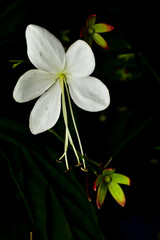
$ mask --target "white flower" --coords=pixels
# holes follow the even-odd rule
[[[70,96],[77,106],[87,111],[94,112],[103,110],[108,107],[110,100],[108,89],[101,81],[96,78],[89,76],[93,71],[95,67],[95,59],[92,51],[88,44],[81,40],[79,40],[72,44],[66,53],[60,41],[53,35],[44,28],[34,25],[29,25],[26,30],[27,51],[29,59],[36,68],[28,71],[20,77],[14,89],[13,96],[16,101],[21,103],[29,101],[38,97],[40,97],[35,104],[31,112],[29,124],[31,132],[34,134],[40,133],[52,128],[56,123],[59,117],[61,109],[61,101],[62,103],[62,109],[66,130],[65,149],[64,156],[68,145],[68,139],[73,147],[74,146],[68,127],[67,113],[65,101],[64,87],[65,87],[69,101],[70,108],[75,128],[79,139],[78,131],[76,127],[72,110]]]

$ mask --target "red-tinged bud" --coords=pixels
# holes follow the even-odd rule
[[[86,35],[87,29],[86,27],[83,27],[80,32],[80,37],[82,37]]]
[[[97,189],[97,178],[96,181],[94,183],[94,191],[98,190]]]
[[[121,187],[116,182],[112,181],[108,184],[108,188],[113,198],[123,207],[125,206],[126,200],[124,193]]]
[[[96,14],[92,14],[87,18],[86,23],[87,28],[88,27],[91,27],[95,24],[96,20]]]
[[[103,174],[106,173],[114,173],[115,171],[115,169],[111,168],[105,168],[107,169],[103,170]]]
[[[96,22],[96,14],[93,14],[89,16],[86,21],[86,26],[81,29],[80,33],[80,37],[84,37],[84,39],[91,47],[92,45],[92,39],[100,46],[106,50],[109,48],[107,43],[104,38],[100,35],[99,34],[99,33],[103,33],[112,31],[114,28],[114,27],[110,25],[105,23],[101,23],[95,24]]]
[[[108,24],[102,23],[97,23],[99,24],[95,24],[94,27],[95,32],[99,33],[103,33],[112,31],[114,28],[114,27]]]
[[[107,194],[107,188],[108,190],[107,183],[103,181],[104,182],[101,182],[100,186],[99,186],[97,195],[97,199],[96,204],[97,202],[97,207],[100,209],[103,204]]]
[[[122,174],[116,173],[114,173],[112,177],[113,180],[119,184],[124,184],[130,186],[131,181],[130,178]]]
[[[106,168],[101,175],[98,176],[94,184],[94,189],[95,191],[98,190],[97,195],[97,207],[100,209],[103,204],[106,197],[107,192],[107,188],[108,189],[113,198],[123,207],[125,206],[126,202],[125,194],[119,184],[131,185],[130,184],[130,178],[127,177],[127,176],[117,173],[115,173],[115,169],[110,168]]]
[[[94,33],[93,36],[93,40],[100,46],[106,50],[110,49],[109,48],[107,43],[103,37],[99,34],[98,33]]]

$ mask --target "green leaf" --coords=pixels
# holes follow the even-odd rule
[[[9,62],[14,63],[12,66],[12,68],[16,68],[18,66],[22,63],[27,62],[24,60],[9,60]]]
[[[120,205],[124,207],[124,206],[126,202],[125,196],[123,191],[121,187],[114,181],[113,180],[108,184],[108,188],[110,192],[113,197]]]
[[[121,184],[130,185],[130,178],[124,175],[118,173],[114,173],[112,176],[112,180],[116,182],[117,183]]]
[[[47,138],[43,137],[38,137],[33,135],[21,125],[13,121],[6,119],[0,118],[0,150],[1,155],[6,161],[9,167],[8,172],[9,170],[14,183],[17,188],[26,208],[34,229],[32,234],[37,235],[37,239],[49,240],[54,239],[59,240],[63,239],[68,240],[81,239],[81,235],[85,240],[104,240],[103,236],[98,226],[98,224],[95,210],[90,202],[88,202],[87,195],[86,193],[76,178],[73,172],[65,173],[65,164],[58,164],[56,161],[60,153],[56,152],[60,143],[57,139],[48,132]],[[19,231],[18,223],[15,222],[16,233],[11,239],[15,239],[16,235]],[[51,143],[46,139],[53,137]],[[17,240],[22,239],[22,236],[16,239]]]

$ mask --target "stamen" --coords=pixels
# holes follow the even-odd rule
[[[66,89],[69,105],[70,110],[73,123],[77,137],[80,148],[82,161],[83,163],[83,168],[81,167],[82,170],[87,172],[84,156],[83,150],[80,138],[77,127],[73,112],[70,96],[67,83],[66,82],[64,74],[60,74],[59,78],[60,82],[61,89],[62,95],[62,109],[64,121],[66,129],[65,137],[64,152],[63,154],[59,159],[60,162],[63,157],[65,158],[66,166],[67,170],[69,170],[68,159],[67,159],[68,141],[69,141],[73,149],[78,162],[79,163],[75,166],[79,166],[81,165],[79,157],[76,149],[73,142],[68,126],[68,119],[66,105],[65,99],[64,84]]]
[[[70,110],[73,123],[77,137],[79,144],[82,157],[83,167],[84,165],[84,169],[85,171],[86,167],[84,156],[83,150],[80,138],[77,127],[74,116],[72,106],[70,97],[68,87],[66,81],[64,80],[65,85],[68,99]]]
[[[86,168],[82,168],[81,166],[81,170],[85,172],[88,172],[88,169]]]
[[[64,121],[66,129],[65,140],[64,148],[64,152],[62,156],[58,159],[60,160],[64,157],[65,158],[66,166],[67,170],[69,170],[69,168],[67,156],[68,144],[68,139],[73,149],[78,162],[78,166],[80,163],[79,157],[78,155],[75,147],[73,143],[73,142],[68,126],[68,119],[66,106],[65,99],[64,87],[65,77],[62,73],[60,76],[60,81],[62,96],[62,109]]]
[[[69,134],[69,140],[71,145],[73,149],[78,162],[78,164],[80,164],[79,155],[78,157],[77,151],[73,143],[70,133]]]
[[[82,165],[82,163],[78,163],[80,164],[76,164],[75,167],[78,167]]]
[[[65,101],[64,91],[64,87],[63,80],[64,76],[62,76],[64,75],[60,76],[60,83],[62,95],[62,109],[64,121],[66,128],[65,138],[64,151],[63,155],[59,158],[60,161],[63,157],[65,158],[66,166],[67,170],[69,170],[69,167],[67,157],[68,141],[68,122],[67,113]]]

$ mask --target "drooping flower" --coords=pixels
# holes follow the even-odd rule
[[[126,202],[126,199],[123,191],[119,184],[131,185],[130,184],[130,178],[124,175],[117,173],[115,173],[115,169],[107,168],[109,169],[105,169],[102,174],[98,176],[94,184],[94,190],[96,191],[98,186],[97,201],[97,207],[100,209],[103,204],[106,197],[107,192],[109,189],[109,191],[115,200],[122,206],[124,206]]]
[[[96,14],[93,14],[89,16],[86,21],[86,26],[81,29],[80,33],[80,37],[84,37],[84,39],[91,47],[93,39],[98,45],[107,50],[108,49],[108,45],[106,41],[99,33],[103,33],[112,31],[114,28],[114,27],[108,24],[104,23],[97,23],[96,25]]]
[[[81,40],[78,40],[70,46],[66,53],[60,41],[53,35],[45,29],[39,26],[33,25],[29,25],[26,30],[27,52],[29,58],[32,63],[37,69],[29,70],[20,77],[13,91],[13,96],[16,101],[20,103],[26,102],[36,98],[40,97],[35,104],[31,112],[29,122],[29,126],[32,133],[35,134],[41,133],[52,128],[56,123],[60,115],[61,107],[62,104],[62,110],[66,131],[65,136],[64,153],[61,158],[65,157],[67,170],[69,168],[67,158],[68,143],[70,142],[77,158],[79,164],[81,164],[69,130],[67,112],[65,98],[65,92],[67,96],[72,118],[75,129],[80,146],[81,154],[84,155],[78,131],[72,109],[71,98],[77,106],[87,111],[94,112],[103,110],[108,107],[110,100],[110,96],[107,87],[97,78],[90,76],[95,67],[95,60],[93,52],[87,43]],[[83,160],[84,169],[86,169],[84,158]]]

